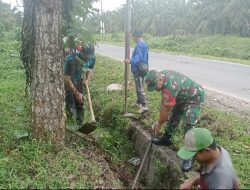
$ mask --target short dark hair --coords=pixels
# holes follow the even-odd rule
[[[207,148],[214,150],[216,150],[217,146],[217,144],[215,140],[213,140],[212,144],[211,144],[207,147],[198,151],[197,153],[201,152]]]
[[[215,150],[217,148],[217,144],[215,140],[213,140],[212,144],[207,147],[208,148],[213,149],[211,150]]]
[[[84,46],[81,48],[81,54],[84,55],[93,55],[95,53],[95,49],[94,45],[90,44],[88,44]]]

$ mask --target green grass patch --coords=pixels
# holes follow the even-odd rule
[[[61,152],[55,152],[51,144],[41,144],[30,138],[25,137],[26,132],[30,133],[30,118],[29,101],[25,96],[25,77],[23,67],[18,58],[15,49],[19,43],[12,40],[7,42],[1,41],[1,48],[0,55],[2,59],[0,66],[1,73],[0,78],[0,148],[0,188],[96,188],[94,187],[114,188],[129,187],[128,185],[132,178],[131,174],[136,173],[127,163],[128,159],[135,155],[132,145],[127,139],[127,134],[129,121],[122,116],[124,112],[124,91],[106,91],[107,84],[116,83],[123,83],[124,73],[124,65],[120,62],[102,56],[98,56],[93,80],[91,82],[91,93],[95,113],[97,119],[98,129],[93,135],[96,139],[97,143],[92,143],[87,140],[79,138],[70,133],[66,133],[66,146]],[[248,176],[250,175],[249,156],[250,139],[247,130],[249,124],[236,116],[205,108],[199,126],[211,129],[219,143],[228,150],[232,157],[234,165],[240,180],[242,188],[249,188],[250,184]],[[159,111],[160,97],[160,93],[147,93],[150,102],[149,106],[151,115],[147,120],[142,120],[147,128],[158,118]],[[132,106],[136,99],[135,91],[133,87],[132,76],[128,94],[129,112],[140,114]],[[182,142],[182,136],[179,132],[174,139],[178,148]],[[124,185],[121,181],[121,177],[128,184]],[[17,139],[18,135],[20,136],[25,135],[22,139]],[[86,120],[90,117],[87,111]]]
[[[9,188],[13,189],[36,188],[42,189],[49,188],[57,189],[62,188],[83,188],[87,189],[94,188],[123,188],[127,186],[120,180],[122,172],[129,177],[134,170],[127,165],[127,160],[133,153],[131,143],[127,142],[126,131],[127,121],[121,116],[122,108],[121,100],[115,101],[119,94],[105,94],[105,85],[113,80],[105,77],[106,67],[102,67],[108,63],[99,59],[96,71],[96,76],[91,89],[95,103],[97,116],[101,117],[98,123],[99,129],[92,135],[96,136],[97,143],[92,143],[75,135],[70,133],[66,133],[66,137],[65,148],[59,152],[56,152],[51,144],[47,143],[43,144],[37,142],[30,137],[30,104],[29,100],[25,95],[25,73],[23,67],[15,50],[19,43],[12,40],[1,41],[1,49],[0,53],[1,59],[0,68],[1,72],[0,79],[0,153],[0,188],[4,189]],[[115,106],[105,120],[105,111],[113,104]],[[86,120],[88,119],[89,113],[87,112]],[[97,90],[103,89],[102,92]]]
[[[250,176],[250,159],[249,161],[250,153],[250,132],[249,134],[250,126],[250,122],[243,119],[236,115],[220,111],[212,108],[204,107],[201,116],[201,118],[197,126],[198,127],[207,128],[211,130],[218,144],[225,148],[230,154],[235,168],[240,181],[241,188],[246,189],[250,189],[250,181],[248,176]],[[150,112],[151,117],[142,121],[148,127],[158,119],[159,115],[160,102],[161,94],[156,92],[146,94],[148,95]],[[177,150],[183,145],[183,131],[182,124],[180,124],[180,128],[177,132],[173,139],[175,144],[173,148]],[[164,131],[164,125],[162,128],[162,134]]]
[[[249,132],[250,128],[250,123],[240,118],[239,116],[206,107],[204,107],[202,112],[201,119],[197,126],[198,127],[203,127],[207,128],[211,130],[217,142],[227,150],[230,154],[235,168],[238,176],[240,180],[241,188],[250,188],[250,182],[248,177],[250,174],[250,136]],[[98,56],[98,60],[102,60],[102,66],[107,68],[106,85],[113,83],[123,83],[123,78],[124,66],[121,62],[113,60],[109,58],[101,56]],[[105,122],[109,127],[109,122],[116,119],[111,118],[118,114],[111,107],[120,107],[120,114],[123,113],[124,108],[119,105],[124,105],[124,93],[121,91],[111,91],[113,92],[108,92],[108,96],[104,99],[111,102],[107,103],[110,104],[102,114],[102,118],[110,118]],[[159,114],[160,102],[161,94],[156,92],[147,93],[147,97],[149,101],[149,105],[150,115],[147,119],[141,120],[145,127],[149,129],[154,122],[158,120]],[[130,75],[130,82],[128,96],[129,107],[128,108],[129,112],[135,113],[138,117],[139,115],[138,111],[132,107],[132,106],[136,99],[135,91],[133,83],[133,79]],[[174,137],[175,147],[173,148],[177,149],[181,147],[183,142],[183,130],[180,126],[180,129]],[[115,113],[112,117],[109,116],[111,112]],[[100,92],[102,90],[97,88],[96,91]],[[95,73],[97,75],[99,74],[97,69]],[[117,105],[115,101],[120,101]],[[164,130],[162,126],[162,133]],[[109,98],[113,96],[115,98]],[[106,96],[107,91],[104,95]]]
[[[201,57],[202,58],[215,59],[223,61],[227,61],[244,64],[250,64],[250,38],[244,38],[236,36],[218,36],[220,35],[212,36],[175,36],[155,37],[145,34],[144,37],[149,46],[151,51],[160,52],[164,52],[182,54]],[[112,34],[98,35],[96,37],[97,41],[104,43],[112,43],[118,45],[124,46],[124,34],[120,33],[116,34]],[[133,41],[131,45],[134,45]]]

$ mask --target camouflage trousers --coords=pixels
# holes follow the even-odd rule
[[[67,117],[72,118],[72,119],[77,121],[78,124],[82,124],[84,120],[84,103],[79,103],[76,99],[72,92],[65,87],[66,93],[65,98],[67,114]],[[82,80],[79,81],[74,84],[74,85],[78,92],[82,93],[84,95],[86,91],[83,84]]]
[[[177,104],[174,106],[171,113],[168,121],[165,128],[165,133],[171,136],[175,133],[179,126],[182,119],[183,119],[184,129],[185,134],[188,130],[194,128],[198,121],[199,117],[201,113],[201,102],[186,102],[188,103]]]

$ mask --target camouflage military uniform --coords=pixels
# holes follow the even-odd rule
[[[205,93],[203,88],[198,84],[189,78],[175,71],[165,70],[159,73],[163,76],[164,83],[162,91],[163,104],[166,106],[173,106],[173,108],[165,129],[167,134],[172,135],[176,130],[182,118],[184,118],[185,126],[185,132],[194,127],[196,124],[201,112],[201,104],[205,99]]]

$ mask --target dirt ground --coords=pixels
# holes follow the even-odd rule
[[[237,99],[223,94],[212,91],[206,89],[206,99],[205,106],[212,107],[210,108],[215,108],[222,111],[235,114],[249,121],[250,121],[250,102],[245,102],[247,101]]]
[[[250,100],[249,102],[239,99],[220,93],[206,89],[205,88],[206,96],[206,100],[204,105],[208,107],[213,108],[226,112],[235,114],[243,118],[243,119],[247,119],[250,123]],[[118,88],[118,90],[121,90],[120,88],[122,88],[125,86],[122,84],[113,84],[111,85],[115,85],[111,87],[117,87],[113,89],[111,90],[117,90],[116,88]],[[130,90],[134,90],[135,87],[133,81],[131,81],[133,80],[129,81],[129,88]]]
[[[96,143],[96,141],[95,136],[91,134],[87,135],[80,135],[76,131],[76,133],[68,131],[66,138],[66,143],[68,147],[72,146],[72,144],[76,143],[81,144],[83,140],[87,142],[88,146],[82,148],[78,151],[86,158],[86,160],[96,161],[94,162],[100,167],[102,172],[100,176],[100,179],[94,189],[113,189],[126,188],[130,187],[133,181],[133,177],[134,177],[132,173],[133,168],[131,166],[128,162],[124,162],[114,163],[112,159],[112,155],[108,152],[102,149],[98,143]],[[84,164],[83,165],[80,169],[81,171],[87,175],[87,166],[88,165]],[[120,179],[121,184],[117,186],[114,186],[113,181]],[[74,184],[72,181],[72,188],[74,188]]]

